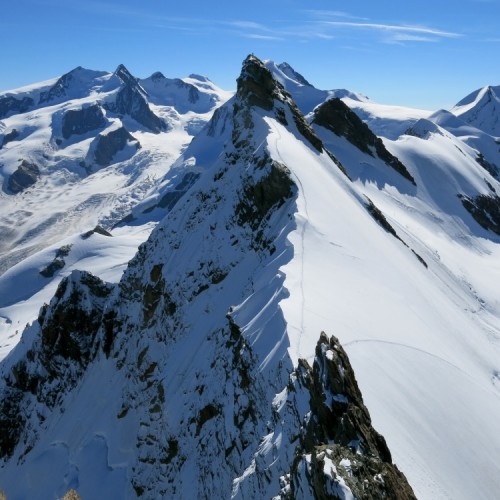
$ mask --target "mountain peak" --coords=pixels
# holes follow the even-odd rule
[[[309,83],[306,79],[291,66],[286,62],[284,62],[277,65],[277,67],[287,76],[291,78],[300,84],[305,86],[312,87],[313,87],[313,85]]]
[[[491,135],[496,137],[500,135],[500,122],[498,119],[498,113],[500,109],[500,86],[493,86],[489,85],[475,91],[470,94],[456,104],[451,111],[465,122]]]
[[[279,95],[280,91],[284,91],[283,87],[275,80],[272,74],[262,61],[251,53],[243,62],[241,73],[237,80],[237,95],[246,100],[251,105],[255,105],[268,111],[273,108],[273,99]],[[278,92],[278,86],[281,87]]]
[[[114,73],[123,83],[128,84],[136,84],[137,80],[129,71],[123,64],[119,64],[117,68]]]
[[[153,81],[161,81],[166,80],[166,77],[159,71],[157,71],[150,76],[150,79]]]

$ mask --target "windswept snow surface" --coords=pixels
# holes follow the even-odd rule
[[[281,125],[272,122],[269,146],[273,154],[291,168],[300,188],[296,219],[298,228],[290,237],[295,253],[295,259],[283,268],[290,297],[281,303],[291,337],[291,355],[312,359],[315,335],[322,329],[338,336],[348,352],[375,426],[386,438],[396,463],[407,476],[418,498],[477,498],[494,499],[500,488],[498,425],[500,414],[500,395],[497,378],[500,361],[500,306],[497,283],[500,278],[500,251],[498,237],[481,229],[464,210],[456,195],[489,191],[483,179],[496,183],[475,161],[469,148],[444,130],[429,134],[427,139],[404,135],[396,142],[386,141],[386,146],[403,161],[417,181],[416,191],[405,181],[398,183],[399,190],[381,177],[359,177],[352,189],[337,172],[330,171],[302,145],[294,143]],[[404,245],[367,219],[365,212],[352,203],[355,193],[368,195],[388,218],[400,237],[427,262],[427,270]],[[354,174],[364,162],[365,171],[375,167],[375,160],[354,150],[345,140],[332,137],[328,146]]]
[[[268,145],[273,157],[290,168],[299,187],[297,230],[288,237],[294,249],[294,259],[282,269],[290,296],[281,303],[290,336],[290,353],[295,362],[300,356],[312,361],[317,333],[322,330],[336,334],[348,352],[376,428],[386,437],[396,463],[405,473],[419,498],[495,498],[500,488],[500,444],[497,437],[500,408],[498,377],[500,362],[500,304],[497,284],[500,278],[500,257],[499,238],[479,227],[462,206],[457,194],[489,194],[485,179],[491,184],[499,185],[474,159],[478,153],[444,130],[430,126],[426,138],[404,135],[397,141],[386,140],[386,146],[403,161],[417,181],[416,190],[404,180],[389,183],[386,177],[359,178],[353,187],[322,157],[298,141],[279,123],[270,119]],[[359,152],[343,139],[332,137],[330,145],[324,132],[325,143],[351,172],[364,165],[365,172],[375,168],[376,160]],[[388,218],[408,248],[375,224],[357,202],[362,195],[369,196]],[[427,270],[409,248],[415,250],[428,264]]]

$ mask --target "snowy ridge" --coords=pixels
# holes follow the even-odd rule
[[[352,118],[344,107],[331,128],[319,124],[309,115],[310,124],[294,102],[294,90],[313,89],[297,72],[281,65],[282,83],[257,59],[250,55],[244,62],[236,96],[216,111],[211,120],[133,209],[131,217],[112,230],[123,233],[164,216],[132,260],[117,285],[92,285],[94,279],[75,271],[3,363],[1,388],[7,405],[0,418],[13,442],[3,442],[0,486],[12,498],[32,496],[34,485],[18,478],[37,477],[36,492],[45,497],[57,497],[73,487],[84,497],[217,497],[258,498],[326,495],[361,496],[359,489],[366,479],[376,488],[390,488],[398,469],[388,469],[391,459],[406,476],[412,488],[396,483],[397,498],[419,498],[494,499],[500,487],[498,424],[500,417],[500,303],[498,299],[499,260],[500,184],[489,165],[495,152],[481,149],[495,138],[448,114],[387,109],[377,116],[377,106],[365,101],[387,132],[383,140],[341,133]],[[92,355],[79,324],[63,329],[68,341],[80,347],[58,353],[70,377],[51,406],[44,394],[36,401],[33,382],[46,368],[38,353],[28,354],[41,338],[62,338],[44,331],[48,320],[72,303],[68,289],[76,290],[81,312],[97,311],[98,324],[91,323]],[[347,369],[347,353],[370,414],[353,429],[345,423],[367,413]],[[72,259],[54,245],[45,254],[46,263]],[[372,418],[375,428],[384,434],[390,453],[372,428],[364,427]],[[131,130],[146,151],[148,133]],[[105,245],[112,239],[97,232],[88,237]],[[413,181],[390,166],[397,160],[404,166]],[[92,299],[92,288],[107,291]],[[12,415],[27,415],[21,426]],[[318,337],[325,330],[336,338]]]
[[[466,122],[483,131],[496,137],[500,137],[500,86],[487,86],[472,93],[459,102],[455,106],[451,111],[456,115]]]

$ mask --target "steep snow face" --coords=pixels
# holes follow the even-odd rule
[[[314,87],[299,73],[287,63],[276,64],[272,61],[266,61],[265,65],[271,72],[276,80],[281,83],[288,92],[292,95],[295,102],[303,114],[308,114],[318,105],[330,98],[336,97],[341,98],[349,98],[361,102],[369,101],[366,97],[360,94],[343,89],[331,90],[321,90]]]
[[[500,86],[487,86],[472,93],[454,106],[451,111],[467,123],[493,136],[500,137]]]
[[[499,351],[500,311],[496,283],[500,255],[497,235],[481,226],[466,209],[463,200],[484,197],[493,201],[500,187],[498,181],[477,160],[478,152],[436,123],[421,119],[396,141],[384,140],[386,148],[406,166],[416,182],[415,187],[394,175],[375,158],[331,131],[315,126],[326,147],[335,153],[352,179],[357,192],[370,199],[386,218],[377,217],[387,232],[392,228],[393,240],[403,250],[403,242],[421,257],[427,268],[416,261],[405,263],[387,248],[378,256],[379,244],[370,236],[364,244],[353,240],[369,234],[357,218],[342,212],[343,206],[330,210],[336,220],[316,231],[322,235],[331,234],[332,249],[320,244],[321,236],[311,239],[316,257],[306,261],[305,281],[309,277],[309,287],[304,291],[306,316],[314,323],[313,310],[323,321],[328,321],[346,347],[377,428],[385,435],[396,462],[408,476],[418,498],[465,498],[477,496],[478,484],[483,498],[493,498],[499,486],[492,468],[498,459],[498,443],[491,443],[488,436],[493,433],[500,408],[496,379]],[[329,316],[310,306],[322,297],[308,301],[320,281],[329,284],[324,291],[333,312]],[[309,220],[321,221],[321,212],[311,213],[311,200],[320,199],[317,186],[311,183],[309,188],[313,194],[306,196]],[[329,252],[331,265],[317,265],[319,255],[325,256]],[[300,305],[299,293],[291,312]],[[328,310],[327,300],[323,299],[323,311]],[[440,435],[439,442],[447,446],[436,445],[436,435]],[[286,302],[283,307],[288,321]],[[463,456],[474,457],[465,462]],[[328,195],[335,197],[331,187]],[[342,229],[345,220],[349,226]]]
[[[492,175],[497,179],[500,171],[500,151],[498,139],[465,121],[448,111],[444,110],[440,110],[430,116],[429,120],[450,132],[476,151],[476,157],[478,162]]]
[[[49,301],[60,279],[77,266],[105,273],[104,278],[116,281],[141,242],[145,240],[153,226],[149,223],[142,228],[122,228],[102,246],[96,236],[84,241],[80,235],[99,225],[109,231],[127,215],[135,205],[147,197],[157,181],[167,174],[171,166],[192,138],[210,118],[215,108],[230,96],[210,82],[199,82],[198,99],[204,102],[203,108],[188,110],[189,103],[184,103],[181,113],[175,106],[182,101],[182,90],[172,103],[154,105],[140,82],[122,65],[113,73],[99,72],[77,68],[56,80],[0,95],[0,113],[6,99],[14,98],[19,102],[34,101],[25,109],[10,111],[0,120],[0,168],[2,212],[0,218],[0,349],[2,358],[15,345],[25,324],[34,320],[41,305]],[[68,245],[71,251],[51,277],[39,275],[54,259],[58,249]],[[13,301],[12,284],[23,281],[22,306]],[[159,132],[148,127],[159,123],[164,124],[166,129]],[[162,96],[162,88],[155,95]]]

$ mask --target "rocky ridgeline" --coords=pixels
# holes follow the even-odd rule
[[[166,124],[156,115],[151,110],[147,101],[147,95],[135,77],[134,78],[122,64],[116,70],[115,74],[123,83],[114,100],[105,105],[108,110],[119,115],[128,115],[142,125],[154,133],[158,133],[166,129]]]
[[[319,125],[329,130],[338,136],[344,137],[352,144],[365,153],[373,157],[378,157],[397,172],[415,185],[415,181],[401,161],[389,152],[385,147],[382,140],[376,136],[364,122],[339,98],[334,98],[326,101],[315,109],[312,123]]]
[[[261,113],[274,117],[320,152],[323,146],[285,90],[257,58],[250,56],[244,63],[236,97],[215,114],[205,134],[222,148],[215,162],[201,170],[170,207],[168,213],[135,255],[116,288],[86,273],[75,272],[62,282],[51,304],[41,310],[39,321],[23,334],[24,345],[12,353],[1,383],[0,451],[4,460],[29,461],[40,436],[49,431],[49,422],[71,419],[75,401],[84,394],[95,394],[85,384],[98,379],[106,389],[106,409],[112,420],[102,420],[93,432],[111,435],[116,428],[124,441],[109,453],[132,448],[134,455],[126,464],[126,495],[141,497],[265,498],[338,497],[410,499],[414,497],[403,475],[393,465],[385,441],[373,428],[346,355],[335,339],[320,338],[312,368],[303,360],[294,368],[288,353],[287,327],[279,303],[286,294],[280,269],[292,256],[286,245],[287,234],[294,229],[297,189],[286,166],[272,159],[263,147],[258,149],[255,136],[265,125]],[[67,450],[73,470],[77,470],[80,448]],[[195,140],[185,153],[187,171],[197,146]],[[50,438],[57,441],[57,427],[52,424]],[[78,404],[93,405],[92,397]],[[259,324],[257,333],[250,330],[253,323]]]
[[[328,338],[323,332],[317,344],[313,368],[304,360],[300,360],[295,375],[295,382],[292,390],[306,390],[309,396],[310,412],[305,416],[300,432],[300,441],[290,473],[283,478],[282,498],[343,498],[378,499],[382,498],[408,500],[416,498],[405,477],[392,462],[391,455],[383,437],[373,428],[368,410],[365,406],[346,352],[335,337]]]

